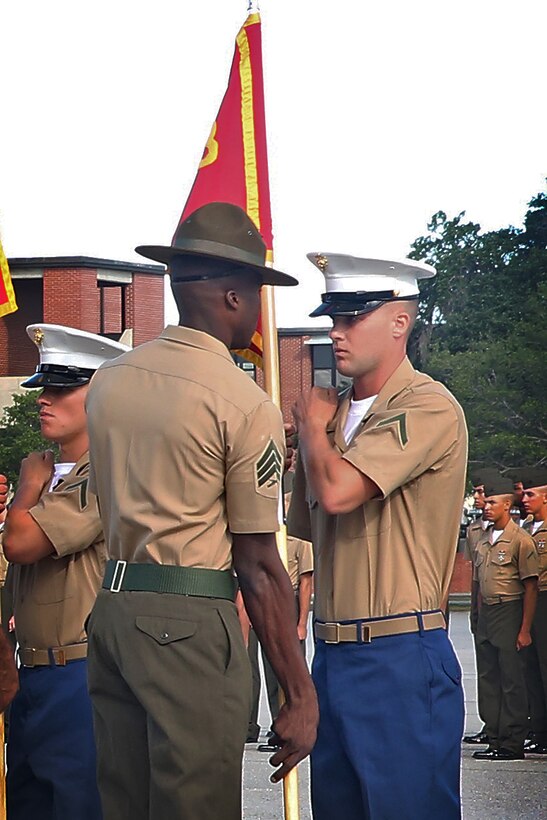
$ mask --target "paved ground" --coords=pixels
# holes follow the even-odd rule
[[[462,747],[463,820],[540,820],[547,817],[547,760],[538,757],[502,763],[489,763],[472,759],[473,747]],[[244,820],[283,820],[282,788],[269,783],[270,769],[267,754],[257,752],[255,745],[247,745],[244,762]],[[476,676],[472,640],[468,628],[468,613],[459,611],[451,614],[450,634],[463,669],[466,706],[466,731],[473,732],[481,728],[477,712],[476,689]],[[307,761],[299,766],[298,775],[300,799],[300,820],[310,820],[311,816],[309,801],[309,770]],[[266,701],[261,699],[260,724],[267,728],[269,721]],[[339,817],[331,820],[344,820],[342,809]],[[443,820],[443,818],[424,818],[424,820]]]

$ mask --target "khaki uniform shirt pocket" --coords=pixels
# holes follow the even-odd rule
[[[41,605],[59,603],[72,596],[67,593],[66,586],[66,582],[67,562],[62,560],[54,560],[49,556],[36,564],[36,573],[32,583],[32,588],[31,597],[34,603]]]
[[[363,538],[367,539],[387,531],[391,528],[391,515],[389,502],[378,499],[367,502],[351,512],[338,516],[338,530],[340,537],[350,539]]]

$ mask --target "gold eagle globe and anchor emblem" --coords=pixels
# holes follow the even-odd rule
[[[42,329],[38,328],[34,330],[33,336],[33,340],[36,345],[40,346],[42,343],[45,337],[45,335]]]

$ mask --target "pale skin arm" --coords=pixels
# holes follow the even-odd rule
[[[8,492],[8,482],[6,476],[0,473],[0,516],[5,512],[7,500]],[[0,517],[0,521],[2,520]]]
[[[6,519],[3,540],[3,548],[6,559],[12,563],[31,564],[53,553],[54,546],[28,511],[36,505],[46,484],[51,480],[53,468],[53,452],[34,452],[22,461],[18,489],[9,509]]]
[[[314,496],[327,513],[335,515],[351,512],[366,502],[381,494],[377,485],[343,458],[331,445],[327,436],[327,426],[334,416],[337,408],[337,394],[333,388],[315,388],[301,395],[293,407],[293,413],[299,436],[299,448],[304,465],[307,481]]]
[[[288,576],[279,556],[274,533],[261,534],[233,534],[233,548],[234,567],[237,574],[246,609],[253,627],[283,690],[286,698],[273,725],[274,736],[273,742],[281,747],[270,759],[271,765],[279,767],[271,777],[272,782],[278,782],[299,762],[309,754],[315,742],[318,719],[317,697],[302,654],[296,631],[296,621],[293,590]]]
[[[531,645],[532,641],[530,631],[536,607],[538,591],[538,581],[537,577],[523,579],[524,588],[523,611],[523,616],[520,630],[517,639],[516,648],[519,650]]]
[[[2,627],[0,625],[0,712],[3,712],[14,697],[18,689],[18,674],[15,664],[13,648],[6,636]]]
[[[313,572],[307,572],[300,575],[299,596],[299,602],[300,612],[297,627],[297,632],[299,640],[305,640],[307,636],[307,630],[313,582]]]
[[[245,608],[242,595],[240,590],[238,590],[235,601],[245,646],[248,647],[249,639],[249,635],[251,627],[250,621]]]

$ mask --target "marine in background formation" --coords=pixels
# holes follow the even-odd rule
[[[484,718],[489,745],[487,749],[473,752],[476,759],[495,761],[522,759],[524,755],[524,743],[528,730],[528,703],[524,672],[525,652],[532,642],[531,629],[537,599],[538,558],[533,539],[513,521],[511,516],[514,494],[511,479],[494,475],[485,479],[485,507],[484,516],[492,525],[478,541],[474,555],[474,576],[480,586],[481,603],[476,634],[476,640],[480,647],[477,657],[479,683],[478,688],[480,713]]]

